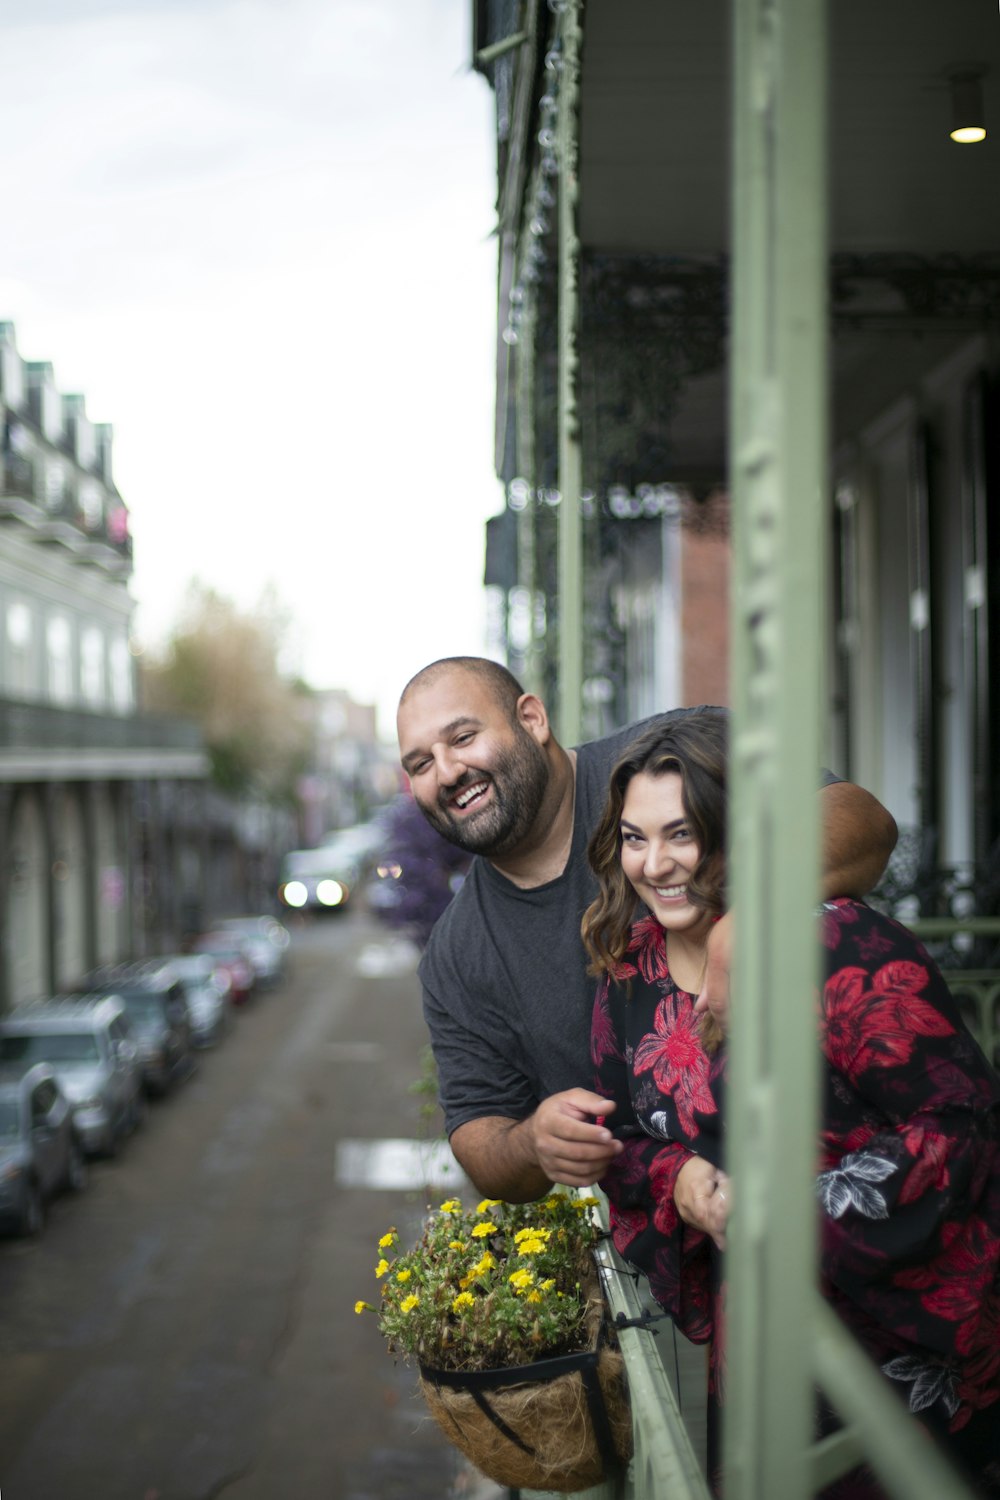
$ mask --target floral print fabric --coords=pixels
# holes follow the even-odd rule
[[[991,1492],[1000,1493],[1000,1409],[988,1412],[1000,1395],[1000,1082],[966,1027],[939,972],[913,934],[858,902],[838,899],[819,912],[827,975],[819,1001],[819,1039],[826,1064],[817,1180],[823,1290],[840,1316],[920,1417],[953,1437],[969,1429],[969,1463]],[[602,982],[595,999],[592,1047],[597,1091],[618,1101],[611,1123],[625,1147],[602,1182],[612,1205],[612,1230],[619,1253],[646,1272],[654,1295],[692,1341],[707,1342],[718,1334],[719,1260],[709,1239],[680,1221],[672,1197],[678,1172],[692,1153],[724,1165],[725,1051],[708,1058],[700,1044],[693,997],[678,989],[668,973],[664,932],[648,917],[634,926],[628,951],[612,980]],[[722,1399],[721,1355],[715,1348],[709,1395]]]

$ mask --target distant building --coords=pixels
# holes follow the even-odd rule
[[[314,727],[312,763],[299,788],[303,844],[308,847],[319,843],[327,832],[365,821],[375,807],[389,799],[399,786],[399,769],[395,759],[378,741],[375,705],[357,703],[344,689],[326,689],[310,695]]]
[[[165,942],[189,921],[205,879],[206,821],[202,809],[208,766],[198,730],[185,722],[139,715],[129,635],[133,604],[128,585],[132,567],[128,512],[113,479],[111,426],[90,422],[83,396],[60,394],[50,363],[26,362],[18,352],[13,324],[0,321],[0,851],[0,1009],[68,985],[90,966]]]

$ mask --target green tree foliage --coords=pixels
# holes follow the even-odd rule
[[[294,800],[297,780],[308,764],[312,736],[307,687],[282,673],[280,662],[290,623],[271,591],[265,593],[256,609],[246,613],[203,583],[191,582],[177,623],[162,653],[145,661],[142,671],[144,703],[151,711],[184,715],[200,723],[211,758],[214,779],[222,789],[236,793],[254,791],[280,803]]]

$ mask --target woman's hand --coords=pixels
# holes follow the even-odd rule
[[[710,1236],[721,1251],[725,1249],[725,1230],[730,1208],[730,1181],[727,1175],[704,1158],[694,1155],[684,1164],[677,1176],[674,1192],[674,1200],[679,1214],[684,1222]]]

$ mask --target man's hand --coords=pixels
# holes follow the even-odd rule
[[[730,1188],[728,1176],[704,1158],[694,1155],[681,1168],[675,1183],[674,1200],[679,1214],[684,1222],[710,1236],[721,1251],[725,1248],[725,1229],[730,1207]]]
[[[576,1187],[589,1186],[600,1178],[612,1161],[624,1148],[602,1123],[596,1123],[615,1109],[615,1103],[586,1090],[577,1088],[550,1096],[539,1105],[529,1120],[536,1162],[550,1181]]]
[[[726,912],[714,923],[707,942],[705,973],[701,989],[694,1008],[697,1013],[710,1012],[724,1032],[727,1028],[728,1020],[730,975],[733,939],[733,918],[731,912]]]
[[[483,1195],[509,1202],[529,1202],[546,1194],[554,1181],[571,1186],[591,1186],[624,1148],[598,1120],[614,1111],[614,1102],[580,1088],[550,1096],[529,1116],[519,1121],[500,1116],[479,1117],[460,1126],[451,1133],[450,1146],[463,1170]]]

